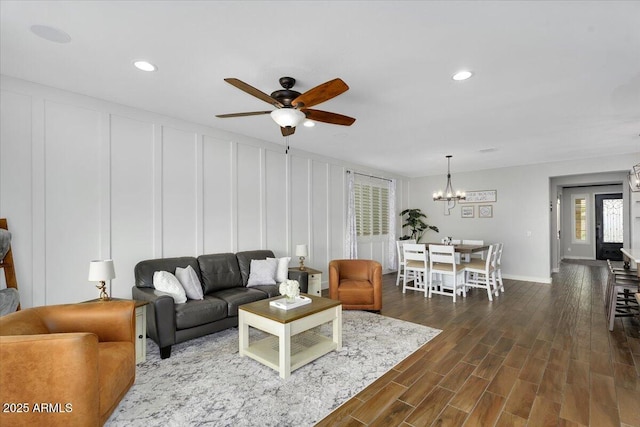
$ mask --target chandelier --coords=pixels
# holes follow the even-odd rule
[[[632,192],[640,192],[640,163],[634,166],[631,170],[628,175],[628,181]]]
[[[456,201],[465,200],[466,196],[464,192],[458,191],[454,193],[451,182],[450,165],[451,154],[446,156],[448,163],[447,182],[446,187],[444,191],[434,192],[433,197],[433,201]]]

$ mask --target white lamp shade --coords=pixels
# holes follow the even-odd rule
[[[272,118],[276,123],[282,127],[296,127],[300,122],[306,118],[306,115],[302,112],[298,110],[291,108],[283,108],[272,111],[270,114]]]
[[[113,260],[92,260],[90,264],[88,280],[93,282],[100,281],[107,281],[115,278],[115,272]]]
[[[301,256],[305,257],[308,256],[308,248],[306,244],[301,244],[303,245],[297,245],[296,248],[295,255],[297,256]]]

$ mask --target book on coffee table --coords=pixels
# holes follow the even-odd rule
[[[271,301],[269,304],[274,307],[285,310],[287,310],[295,308],[311,303],[311,299],[307,297],[303,296],[297,296],[294,301],[289,302],[286,298],[282,298],[277,300]]]

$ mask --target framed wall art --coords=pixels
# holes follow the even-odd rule
[[[474,218],[474,206],[461,206],[461,217],[464,218]]]
[[[492,218],[493,216],[493,206],[491,205],[481,205],[478,207],[479,211],[479,218]]]
[[[497,202],[497,190],[480,190],[478,191],[466,191],[466,196],[465,200],[461,200],[460,203],[480,203]]]

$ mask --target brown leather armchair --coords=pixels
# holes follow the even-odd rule
[[[23,426],[45,425],[49,427],[56,426],[102,426],[135,381],[135,303],[131,301],[109,301],[90,303],[46,306],[24,309],[0,318],[0,402],[13,405],[0,412],[0,425]]]
[[[347,260],[336,260],[330,261],[329,268],[329,288],[330,298],[341,301],[343,305],[343,309],[352,309],[380,311],[382,307],[382,267],[380,263],[372,260],[364,260],[351,259]]]

